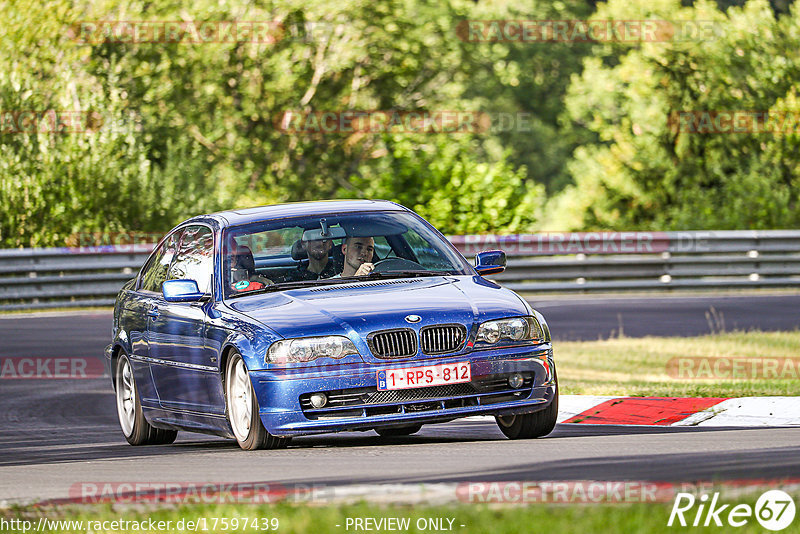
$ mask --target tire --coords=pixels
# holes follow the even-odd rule
[[[376,428],[375,430],[380,436],[385,437],[391,437],[406,436],[414,434],[422,428],[422,424],[413,425],[398,427],[392,427]]]
[[[558,382],[556,376],[556,390],[553,400],[547,408],[538,412],[508,416],[496,416],[495,418],[498,426],[505,436],[511,439],[530,439],[542,437],[551,433],[555,426],[558,414],[558,407],[559,391]]]
[[[175,441],[178,432],[174,430],[156,428],[149,424],[144,416],[130,361],[126,354],[121,353],[118,359],[115,373],[117,413],[122,431],[128,443],[135,446],[169,444]]]
[[[235,437],[241,448],[245,450],[270,449],[286,448],[291,438],[282,438],[270,435],[261,422],[258,403],[244,360],[238,352],[233,352],[228,359],[224,380],[227,416]]]

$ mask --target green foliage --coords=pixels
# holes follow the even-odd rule
[[[361,186],[364,196],[392,200],[412,208],[438,228],[454,234],[498,232],[520,232],[530,228],[539,220],[544,197],[544,187],[526,182],[525,168],[515,171],[507,161],[492,163],[478,162],[469,155],[475,151],[473,141],[438,135],[430,138],[428,143],[421,145],[411,135],[387,140],[391,153],[388,157],[379,159],[369,174],[353,181]]]
[[[190,215],[214,210],[296,200],[363,197],[391,198],[420,211],[446,233],[615,228],[759,228],[797,225],[798,135],[710,135],[672,131],[668,114],[682,110],[796,110],[800,60],[800,13],[787,10],[787,3],[756,0],[721,11],[715,2],[701,1],[684,8],[679,0],[613,0],[606,2],[522,0],[425,2],[421,0],[292,0],[248,2],[194,1],[191,5],[165,0],[49,0],[39,3],[11,0],[0,5],[0,111],[77,111],[94,118],[83,133],[14,133],[0,132],[0,247],[63,245],[74,232],[162,232]],[[469,42],[458,37],[458,24],[467,20],[560,20],[589,18],[623,20],[658,19],[715,21],[724,31],[715,39],[633,44],[597,43]],[[288,131],[278,126],[283,113],[348,110],[447,110],[530,114],[530,128],[446,134]],[[275,21],[274,42],[119,42],[82,39],[80,21]]]
[[[590,8],[580,1],[552,5],[531,1],[488,4],[456,0],[435,4],[414,0],[369,1],[285,0],[280,2],[234,3],[200,0],[187,7],[177,3],[110,0],[74,3],[55,0],[30,9],[20,1],[4,5],[0,13],[7,22],[0,31],[0,96],[3,109],[95,110],[119,126],[82,134],[0,135],[3,216],[0,220],[0,246],[60,245],[73,232],[105,230],[163,231],[186,216],[210,210],[295,200],[377,195],[428,208],[445,232],[533,229],[538,215],[532,199],[541,200],[541,184],[565,179],[563,165],[574,143],[567,137],[554,141],[566,74],[580,69],[580,57],[567,46],[465,42],[457,37],[456,26],[464,19],[549,18],[588,14]],[[280,116],[287,111],[400,110],[443,110],[526,111],[534,114],[532,131],[519,136],[511,132],[478,132],[432,141],[430,135],[286,132],[275,126]],[[152,43],[75,39],[87,35],[78,23],[96,21],[275,21],[283,27],[276,42]],[[405,189],[386,187],[394,182],[386,174],[401,169]]]
[[[641,16],[671,20],[715,21],[720,32],[713,38],[683,42],[648,43],[621,54],[609,45],[602,53],[585,61],[583,74],[570,86],[565,109],[570,119],[595,132],[601,142],[578,149],[568,167],[576,182],[551,201],[551,210],[559,215],[550,223],[560,229],[645,228],[662,230],[696,228],[733,229],[791,227],[800,224],[797,135],[762,133],[697,133],[669,122],[670,114],[686,111],[782,110],[797,113],[796,94],[800,70],[800,21],[796,8],[791,15],[777,18],[764,0],[752,0],[743,8],[730,8],[724,16],[711,4],[701,1],[691,8],[681,8],[677,0],[648,3]],[[631,19],[630,2],[615,0],[598,9],[597,18]]]
[[[150,134],[143,132],[135,109],[130,106],[126,89],[108,82],[117,78],[117,72],[93,73],[93,49],[71,38],[66,30],[83,15],[68,2],[55,0],[43,5],[0,4],[0,15],[7,23],[0,28],[0,111],[25,111],[80,112],[75,133],[55,133],[44,127],[37,133],[15,133],[6,118],[6,131],[0,133],[0,203],[3,207],[0,223],[0,244],[7,247],[61,245],[77,232],[116,231],[162,231],[175,223],[176,214],[189,215],[216,205],[213,183],[197,163],[199,154],[180,142],[166,141],[163,166],[154,161],[148,141]]]

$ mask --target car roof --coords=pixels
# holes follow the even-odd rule
[[[235,226],[272,219],[288,218],[309,215],[343,213],[385,211],[411,211],[396,203],[383,200],[324,200],[326,201],[296,202],[223,211],[192,218],[184,223],[210,218],[218,221],[222,227]]]

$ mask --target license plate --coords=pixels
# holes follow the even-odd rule
[[[471,381],[471,370],[469,362],[461,362],[438,365],[392,369],[377,371],[378,390],[392,390],[416,388],[467,382]]]

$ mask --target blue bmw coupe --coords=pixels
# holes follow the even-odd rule
[[[557,421],[558,387],[549,331],[544,318],[513,292],[483,277],[505,270],[505,254],[497,250],[478,253],[474,268],[437,230],[411,210],[387,201],[300,202],[196,216],[178,225],[162,239],[134,279],[126,283],[116,299],[112,342],[105,350],[106,363],[113,380],[120,426],[130,445],[172,443],[179,429],[235,438],[243,449],[285,448],[292,436],[331,432],[375,430],[381,436],[410,435],[424,425],[475,415],[494,415],[501,431],[512,440],[549,435]]]

